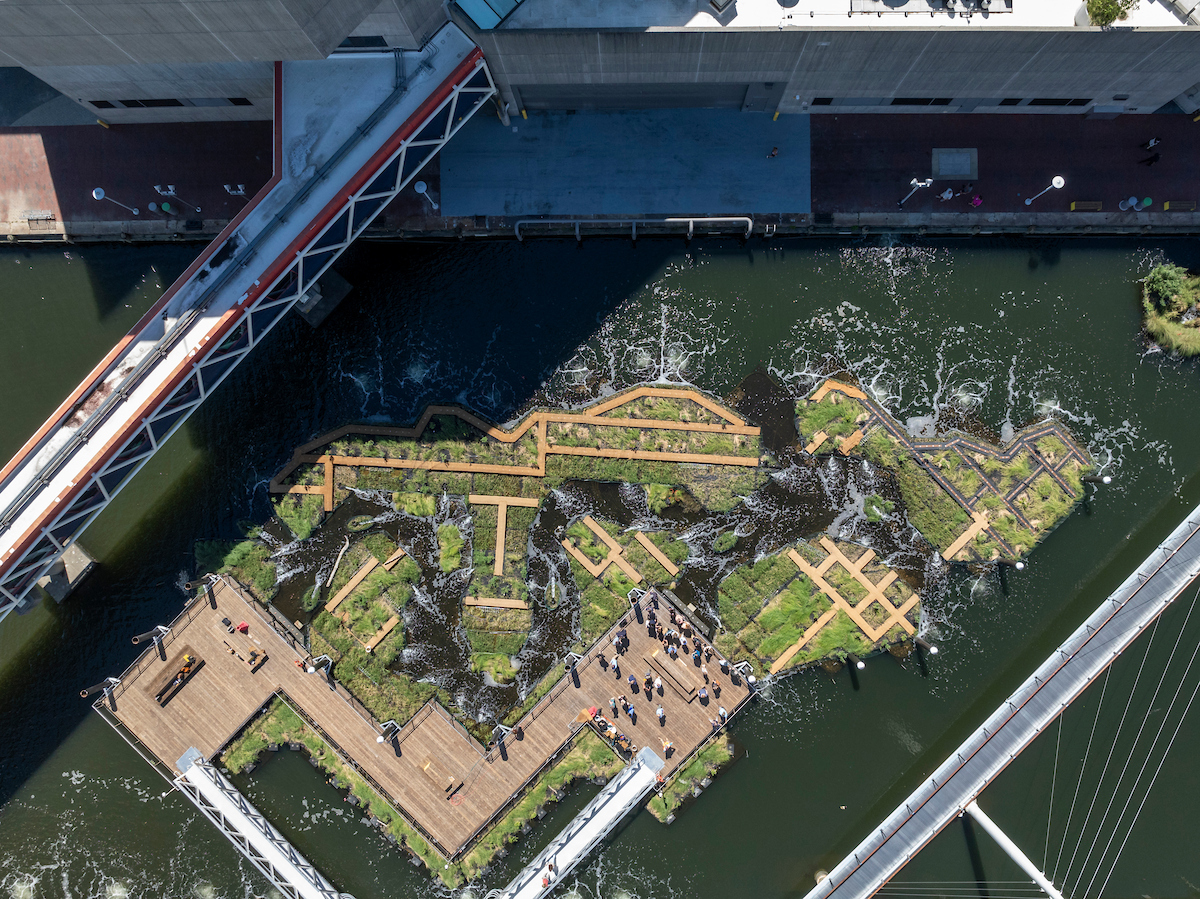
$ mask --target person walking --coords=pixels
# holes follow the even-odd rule
[[[663,685],[661,677],[656,677],[654,680],[654,689],[660,696],[663,695]]]
[[[665,726],[665,712],[663,707],[659,705],[656,711],[657,716],[660,722],[660,726]]]
[[[983,201],[981,195],[977,194],[972,197],[973,198],[969,201],[971,206],[977,208],[981,205]]]
[[[1156,137],[1153,137],[1139,147],[1145,151],[1149,151],[1153,149],[1161,143],[1160,139]]]
[[[614,656],[610,663],[610,670],[618,677],[620,677],[620,669],[618,659]]]
[[[631,673],[627,678],[631,692],[638,693],[638,686],[636,677]]]
[[[703,678],[705,682],[709,682],[709,675],[707,667],[704,663],[701,666],[701,673]]]
[[[617,699],[614,697],[610,697],[610,707],[614,718],[618,717],[618,710]]]
[[[723,706],[718,708],[718,716],[722,724],[727,723],[727,712]]]
[[[947,201],[953,198],[955,195],[951,187],[947,187],[943,192],[939,194],[939,199],[943,202]]]
[[[719,698],[722,687],[719,681],[713,679],[711,682],[711,686],[713,693],[715,697]]]

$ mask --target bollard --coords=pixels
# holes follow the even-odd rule
[[[132,641],[133,645],[138,645],[148,640],[152,640],[157,645],[166,635],[170,633],[170,629],[165,626],[160,625],[147,632],[132,637]]]
[[[916,636],[915,639],[916,644],[923,650],[932,655],[938,654],[939,650],[937,646],[930,643],[924,638],[920,636]]]
[[[100,683],[84,689],[80,691],[80,698],[88,698],[96,693],[103,691],[107,695],[111,692],[112,688],[121,683],[119,679],[110,676]]]
[[[856,655],[850,652],[847,657],[848,661],[858,670],[862,670],[865,669],[865,663]]]
[[[1112,477],[1108,475],[1102,476],[1085,476],[1081,478],[1081,481],[1085,483],[1108,485],[1112,483]]]

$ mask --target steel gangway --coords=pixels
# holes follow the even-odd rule
[[[525,869],[504,888],[490,891],[485,899],[541,899],[557,887],[564,878],[581,863],[620,822],[643,802],[656,787],[658,775],[664,765],[663,760],[649,748],[643,748],[555,838]]]
[[[344,54],[324,60],[276,63],[273,177],[0,471],[0,620],[10,611],[27,609],[41,597],[38,585],[106,505],[295,304],[311,294],[318,279],[496,90],[480,49],[457,27],[448,23],[419,51]]]
[[[954,753],[813,889],[805,899],[863,899],[872,895],[951,822],[970,807],[987,786],[1142,634],[1200,576],[1200,510],[1197,506],[1146,560],[1022,683]]]

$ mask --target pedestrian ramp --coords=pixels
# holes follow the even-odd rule
[[[173,781],[180,790],[288,899],[354,899],[350,894],[340,892],[313,867],[226,779],[193,748],[180,759],[178,764],[183,773]]]
[[[507,887],[490,891],[485,899],[540,899],[554,890],[633,809],[639,807],[656,785],[658,776],[665,763],[658,755],[648,748],[643,748],[629,765],[620,772]]]

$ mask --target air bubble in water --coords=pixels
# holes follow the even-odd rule
[[[105,893],[106,899],[127,899],[130,893],[128,886],[122,882],[114,880],[109,883],[105,889]]]
[[[11,899],[33,899],[36,895],[37,879],[28,877],[17,881],[11,885],[9,892]]]
[[[214,885],[210,882],[202,882],[196,884],[193,888],[193,895],[198,899],[215,899],[216,893]]]

